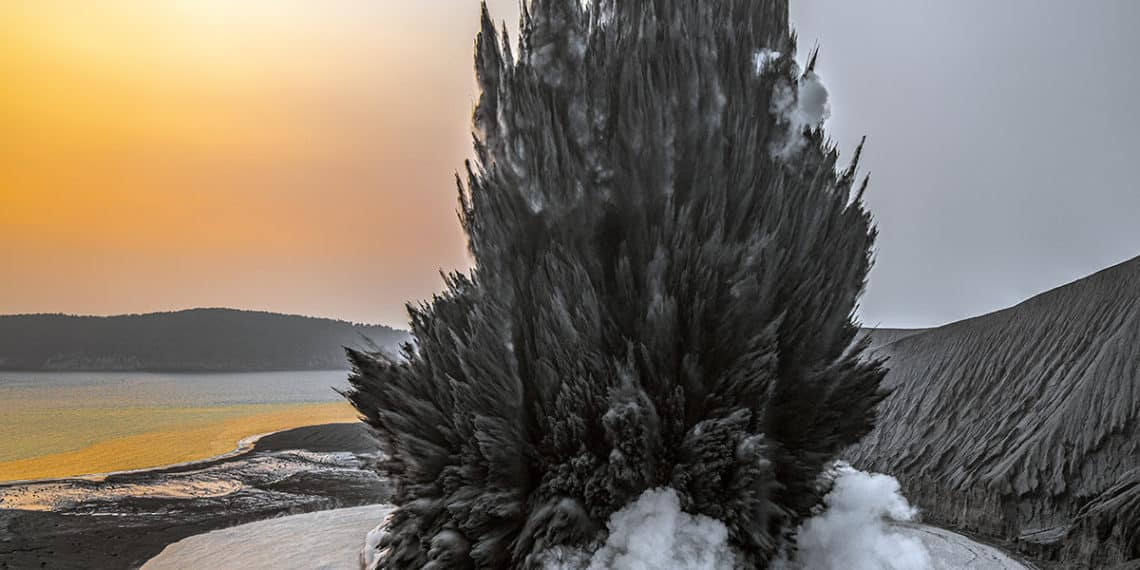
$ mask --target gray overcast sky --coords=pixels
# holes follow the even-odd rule
[[[869,136],[865,164],[873,173],[867,200],[880,229],[877,259],[861,314],[866,325],[928,326],[988,312],[1140,254],[1140,189],[1136,175],[1140,115],[1136,103],[1140,81],[1140,39],[1134,31],[1140,20],[1140,3],[1130,0],[1075,2],[1032,0],[968,1],[793,0],[792,18],[800,34],[801,52],[817,42],[821,45],[820,73],[831,91],[832,117],[827,127],[846,150],[864,133]]]
[[[995,310],[1140,254],[1140,189],[1135,171],[1139,153],[1140,112],[1135,105],[1140,89],[1140,34],[1140,0],[1059,1],[1053,0],[792,0],[792,21],[799,33],[801,58],[817,42],[822,50],[818,70],[830,91],[832,113],[826,127],[847,155],[863,134],[869,136],[863,165],[873,174],[867,200],[880,229],[877,259],[860,312],[868,326],[932,326]],[[514,0],[492,2],[495,18],[515,21]]]

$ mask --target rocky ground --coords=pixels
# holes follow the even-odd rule
[[[374,459],[374,443],[358,425],[335,424],[290,430],[262,438],[251,452],[235,457],[172,468],[108,476],[101,479],[69,479],[31,483],[0,485],[0,568],[140,568],[199,568],[247,570],[258,567],[258,556],[272,557],[274,568],[355,568],[365,535],[383,519],[390,488],[367,467]],[[1020,569],[1028,567],[993,548],[957,534],[922,525],[905,525],[895,530],[920,538],[934,556],[938,568]]]
[[[390,487],[367,466],[374,460],[374,445],[361,427],[348,423],[294,429],[262,438],[248,454],[173,468],[107,476],[101,479],[73,479],[0,485],[0,569],[50,568],[136,568],[174,542],[193,535],[275,516],[382,502],[388,499]]]

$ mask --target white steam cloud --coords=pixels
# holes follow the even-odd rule
[[[797,562],[801,567],[816,570],[862,569],[903,570],[924,570],[932,567],[930,554],[919,539],[900,535],[890,530],[890,521],[911,521],[918,513],[900,493],[900,485],[894,477],[855,470],[845,463],[839,463],[836,468],[835,486],[825,499],[825,511],[802,524],[797,536],[798,551]]]
[[[824,499],[824,509],[801,526],[797,534],[798,549],[795,561],[778,561],[775,568],[822,570],[924,570],[932,567],[931,557],[921,540],[890,531],[892,521],[912,521],[918,512],[901,495],[899,481],[887,475],[861,472],[839,462],[833,470],[834,488]],[[608,523],[609,536],[605,544],[594,553],[561,547],[545,551],[542,562],[544,570],[602,570],[611,569],[646,570],[667,569],[688,570],[732,570],[737,559],[728,543],[728,529],[720,522],[708,517],[682,512],[677,492],[668,488],[648,490],[633,503],[613,515]]]
[[[774,157],[785,159],[800,151],[807,144],[807,139],[803,134],[804,128],[818,128],[830,115],[829,93],[821,78],[813,71],[804,74],[795,85],[777,83],[771,99],[771,111],[787,123],[787,134],[773,145],[771,151]]]
[[[380,556],[382,552],[379,548],[380,543],[386,533],[385,528],[387,524],[386,516],[385,521],[378,525],[366,534],[364,546],[360,553],[360,561],[362,570],[379,570]]]
[[[682,511],[677,493],[669,488],[647,490],[635,502],[612,515],[608,524],[609,535],[605,545],[592,555],[572,550],[560,550],[548,551],[544,566],[546,570],[603,570],[620,568],[626,570],[684,569],[689,570],[729,570],[733,568],[735,558],[728,544],[728,532],[723,523],[705,516],[688,514]]]

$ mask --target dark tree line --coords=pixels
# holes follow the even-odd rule
[[[532,0],[524,11],[517,53],[485,12],[474,51],[482,94],[474,115],[475,155],[460,186],[461,215],[476,266],[470,273],[449,275],[445,292],[410,310],[415,347],[407,346],[405,361],[353,350],[352,400],[381,438],[387,457],[382,470],[399,485],[381,567],[490,568],[539,566],[552,546],[592,548],[605,538],[606,519],[648,489],[667,486],[679,492],[684,510],[723,520],[742,563],[764,568],[828,490],[821,472],[846,447],[871,430],[881,392],[882,363],[864,360],[852,313],[869,269],[874,232],[855,177],[856,162],[837,171],[838,155],[805,105],[820,105],[813,53],[803,71],[796,66],[786,0],[596,0],[592,2]]]
[[[98,370],[203,371],[304,370],[345,368],[343,346],[368,347],[372,344],[391,350],[407,339],[407,333],[386,327],[362,325],[336,320],[227,309],[197,309],[185,311],[109,317],[88,317],[61,315],[28,315],[0,316],[0,369],[21,370]]]

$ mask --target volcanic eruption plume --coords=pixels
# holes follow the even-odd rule
[[[532,0],[524,9],[517,51],[495,26],[485,6],[474,55],[481,94],[474,116],[475,154],[459,184],[461,218],[476,266],[467,274],[449,274],[444,292],[410,310],[414,340],[397,359],[353,350],[350,399],[381,439],[385,457],[380,469],[396,483],[395,509],[377,546],[381,568],[476,568],[587,567],[593,555],[616,540],[614,521],[635,520],[639,512],[697,529],[730,549],[732,566],[761,567],[794,550],[794,532],[830,490],[824,473],[839,452],[873,428],[883,363],[863,358],[853,313],[868,272],[875,233],[856,178],[858,150],[848,168],[837,169],[838,154],[822,132],[828,95],[814,69],[815,53],[799,68],[785,0]]]

